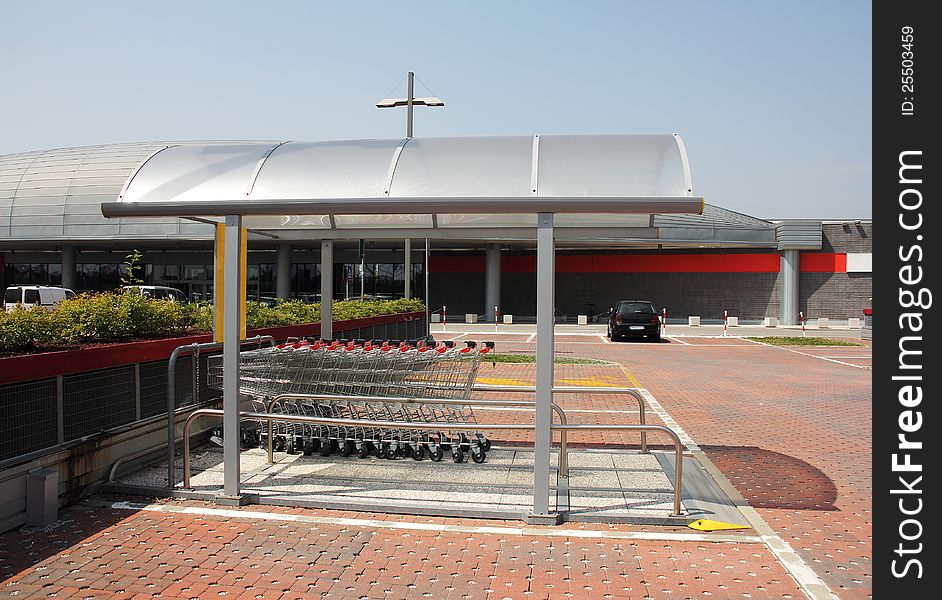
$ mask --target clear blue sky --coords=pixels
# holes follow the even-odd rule
[[[163,0],[156,2],[10,2],[0,5],[4,81],[0,101],[0,153],[116,142],[191,139],[272,139],[319,140],[399,137],[404,135],[404,109],[378,110],[373,105],[411,70],[447,103],[445,108],[417,109],[415,136],[679,132],[687,144],[695,190],[711,203],[762,217],[867,218],[871,215],[871,18],[869,2],[487,2],[207,2]]]

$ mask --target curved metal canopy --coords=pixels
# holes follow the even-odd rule
[[[152,154],[127,180],[117,202],[102,203],[104,216],[172,216],[211,217],[231,214],[250,215],[245,225],[260,229],[306,229],[535,227],[537,212],[558,212],[557,227],[592,226],[604,222],[607,226],[650,227],[652,213],[702,213],[703,199],[694,197],[685,149],[679,135],[646,135],[479,137],[349,141],[171,145]]]

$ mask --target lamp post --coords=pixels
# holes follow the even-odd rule
[[[405,106],[407,107],[407,138],[413,138],[413,110],[414,106],[443,107],[444,103],[440,98],[434,97],[414,97],[414,73],[410,71],[407,77],[408,82],[407,87],[407,98],[384,98],[376,103],[377,108],[391,108]]]

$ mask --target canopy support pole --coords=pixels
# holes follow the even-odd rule
[[[333,240],[322,240],[321,245],[321,322],[320,337],[324,339],[333,340],[332,324],[333,320],[332,315],[333,285]]]
[[[554,377],[554,279],[555,275],[554,238],[554,215],[550,213],[539,213],[537,233],[537,319],[535,433],[533,510],[530,521],[538,522],[545,521],[556,522],[556,516],[549,513],[550,467],[552,389]]]
[[[241,297],[241,282],[244,275],[241,271],[241,253],[242,217],[238,215],[230,215],[225,218],[224,267],[224,301],[223,315],[224,321],[223,368],[223,401],[224,495],[229,502],[237,502],[240,495],[240,431],[239,408],[239,360],[241,329],[241,307],[245,299]]]

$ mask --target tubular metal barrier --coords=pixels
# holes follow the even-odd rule
[[[441,423],[435,423],[383,421],[367,421],[356,419],[329,418],[316,416],[242,412],[239,418],[260,421],[273,421],[290,423],[303,422],[320,425],[359,427],[365,426],[389,429],[410,430],[408,429],[436,430],[441,429]],[[679,437],[673,430],[660,425],[576,424],[551,424],[550,429],[559,431],[580,430],[621,431],[657,431],[665,433],[673,439],[675,450],[675,474],[673,512],[670,516],[681,516],[683,453],[683,445]],[[223,411],[218,409],[198,409],[190,414],[184,424],[183,440],[184,446],[184,489],[190,488],[190,426],[194,419],[201,416],[223,416]],[[454,423],[455,427],[465,427],[483,430],[536,430],[535,424],[512,424]]]
[[[607,394],[627,394],[635,398],[639,406],[639,424],[646,425],[646,404],[638,388],[598,387],[564,386],[555,386],[551,389],[553,394],[561,394],[582,393],[602,395]],[[477,384],[472,387],[472,392],[477,391],[482,392],[535,393],[535,386],[508,386],[484,384]],[[641,453],[647,453],[646,431],[641,431]]]
[[[194,375],[192,379],[193,393],[193,401],[197,402],[199,385],[197,367],[200,352],[223,349],[223,342],[207,342],[205,343],[194,343],[177,347],[173,351],[168,361],[167,382],[168,442],[167,446],[168,460],[168,487],[172,489],[175,485],[175,443],[174,428],[176,404],[175,393],[175,368],[177,360],[183,353],[191,353],[195,355],[192,365]],[[240,341],[240,348],[245,345],[257,345],[261,347],[262,343],[267,342],[270,346],[274,346],[275,340],[271,335],[259,335]]]

